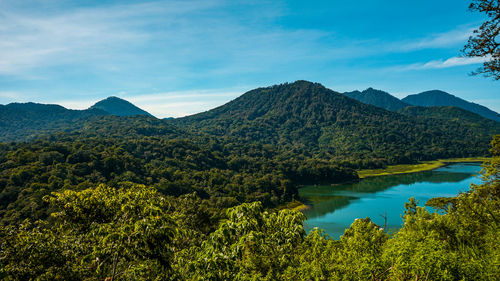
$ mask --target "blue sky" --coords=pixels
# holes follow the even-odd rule
[[[42,0],[35,1],[13,0],[0,0],[0,104],[29,101],[61,104],[69,108],[86,108],[101,99],[113,95],[127,99],[158,117],[181,116],[207,110],[224,103],[253,88],[303,79],[321,83],[331,89],[341,92],[372,87],[386,91],[398,97],[433,89],[440,89],[500,112],[500,82],[468,74],[480,65],[481,59],[460,58],[460,51],[474,28],[478,27],[485,18],[480,14],[468,12],[468,0],[415,1],[388,0],[328,1],[234,1],[212,0],[150,1],[104,0],[96,1]]]

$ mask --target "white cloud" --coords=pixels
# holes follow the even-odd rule
[[[48,13],[43,8],[38,12],[28,12],[22,9],[4,9],[0,18],[0,75],[10,75],[21,76],[26,79],[60,79],[55,75],[66,72],[57,69],[54,74],[46,70],[62,66],[72,71],[99,76],[126,85],[133,79],[149,82],[150,73],[155,71],[162,74],[162,81],[168,80],[170,86],[180,81],[253,73],[293,71],[299,72],[303,71],[289,66],[299,61],[312,65],[330,60],[364,56],[373,48],[363,45],[367,42],[351,38],[343,43],[336,39],[333,32],[315,29],[287,29],[274,23],[284,13],[279,1],[267,1],[260,3],[235,3],[225,0],[158,1],[139,4],[105,5],[89,8],[60,8]],[[110,77],[125,74],[132,79]]]
[[[457,45],[462,46],[467,40],[472,33],[475,28],[465,27],[462,26],[452,30],[443,33],[431,34],[426,37],[418,39],[414,39],[409,42],[398,42],[392,45],[392,49],[402,51],[412,51],[425,49],[438,48],[442,48],[451,47]]]
[[[444,60],[436,60],[428,62],[423,65],[422,64],[422,69],[442,68],[446,68],[459,66],[475,64],[479,64],[483,63],[488,60],[488,58],[482,57],[454,57]]]
[[[57,100],[59,101],[48,102],[51,104],[57,104],[62,106],[68,109],[73,109],[82,110],[87,109],[91,106],[97,102],[98,101],[86,100]]]
[[[42,12],[32,11],[27,12],[22,9],[9,9],[5,7],[0,15],[0,75],[26,75],[25,72],[40,67],[78,63],[99,65],[110,70],[116,69],[113,60],[149,40],[154,40],[155,32],[146,32],[141,29],[145,26],[157,24],[168,25],[170,20],[181,14],[202,10],[217,5],[217,1],[170,1],[168,2],[153,2],[138,4],[103,6],[92,8],[79,8],[59,11],[46,14]]]
[[[408,65],[392,67],[388,68],[391,70],[403,71],[414,70],[441,69],[467,65],[478,64],[483,63],[489,59],[486,57],[453,57],[443,60],[444,59],[437,60],[433,60],[428,62],[422,63],[416,63]]]
[[[23,95],[21,93],[13,91],[0,91],[0,98],[2,99],[6,99],[13,100],[20,99]]]
[[[34,94],[29,92],[15,91],[4,91],[0,90],[0,104],[6,104],[14,102],[27,102],[32,101],[35,96]]]
[[[159,118],[174,117],[181,117],[209,110],[224,104],[241,95],[245,91],[242,89],[238,90],[234,89],[209,89],[207,90],[200,90],[182,91],[139,94],[128,94],[124,92],[117,93],[117,96],[128,101]],[[99,100],[81,99],[79,100],[57,100],[48,102],[61,105],[69,109],[87,109]]]
[[[180,117],[206,111],[222,105],[239,96],[245,91],[242,90],[228,89],[210,90],[202,90],[182,91],[159,93],[135,95],[128,97],[123,97],[137,106],[160,118],[171,117]]]

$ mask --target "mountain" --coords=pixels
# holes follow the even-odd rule
[[[492,135],[500,132],[500,124],[483,119],[471,125],[460,120],[436,119],[410,116],[388,111],[381,108],[359,102],[344,95],[326,88],[320,84],[306,81],[299,81],[252,90],[224,105],[208,111],[190,116],[171,120],[175,124],[197,131],[217,136],[221,139],[226,139],[233,143],[256,143],[273,145],[285,155],[292,157],[297,154],[309,155],[313,157],[333,160],[368,161],[378,159],[392,163],[430,159],[478,155],[486,155],[488,145]]]
[[[110,97],[106,99],[98,102],[87,110],[69,110],[59,105],[32,103],[13,103],[6,105],[0,105],[0,142],[13,141],[25,141],[33,139],[41,135],[64,131],[74,131],[83,127],[86,122],[94,120],[98,117],[102,117],[106,115],[129,116],[143,115],[152,117],[152,115],[130,103],[117,97]]]
[[[409,116],[424,118],[429,119],[429,118],[436,119],[465,122],[471,124],[478,124],[485,123],[490,125],[495,126],[495,122],[489,119],[486,119],[478,114],[457,107],[451,106],[435,106],[431,107],[413,106],[409,106],[402,109],[398,110],[399,113]]]
[[[378,90],[371,88],[369,88],[361,92],[359,91],[347,92],[343,94],[357,100],[363,103],[372,105],[386,109],[392,111],[396,111],[410,105],[404,102],[384,91]]]
[[[402,101],[412,105],[419,106],[453,106],[461,108],[480,115],[491,120],[500,121],[500,115],[484,106],[467,101],[445,92],[438,90],[432,90],[413,95],[410,95],[402,99]]]
[[[151,114],[141,109],[129,102],[120,98],[112,96],[98,102],[89,108],[92,109],[99,109],[107,112],[113,115],[120,116],[128,116],[141,115],[152,116]]]
[[[0,142],[11,141],[23,141],[33,139],[40,135],[53,133],[59,131],[73,130],[82,127],[85,122],[99,116],[107,115],[108,113],[98,109],[80,110],[69,110],[59,105],[30,103],[13,103],[6,105],[0,105]]]

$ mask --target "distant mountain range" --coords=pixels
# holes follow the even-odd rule
[[[357,91],[343,93],[347,96],[367,104],[369,104],[386,109],[392,111],[396,111],[408,106],[410,105],[404,102],[384,91],[378,90],[371,88],[369,88],[361,92]]]
[[[495,121],[500,122],[500,115],[484,106],[464,100],[443,91],[437,90],[428,91],[413,95],[410,95],[400,100],[386,92],[370,88],[368,89],[361,92],[360,91],[346,92],[345,95],[356,100],[392,111],[397,111],[409,106],[421,106],[425,107],[446,106],[454,106],[477,114],[481,116]]]
[[[71,131],[80,129],[87,122],[106,115],[128,116],[135,115],[140,115],[153,116],[128,102],[116,97],[111,97],[96,103],[96,104],[85,110],[73,110],[67,109],[59,105],[48,104],[28,103],[13,103],[5,105],[0,105],[0,141],[25,141],[35,138],[40,135],[49,134],[62,131]]]
[[[412,105],[419,106],[453,106],[458,107],[463,109],[480,115],[491,120],[500,121],[500,117],[498,113],[491,110],[484,106],[475,103],[469,102],[448,93],[438,90],[433,90],[424,92],[414,95],[410,95],[402,99],[402,101]]]
[[[70,132],[97,127],[100,134],[109,134],[115,125],[116,118],[126,118],[132,132],[134,125],[148,121],[172,125],[188,135],[209,136],[229,144],[252,144],[270,146],[280,155],[292,159],[298,155],[328,160],[371,161],[381,161],[389,163],[403,163],[430,159],[479,155],[486,155],[492,135],[500,133],[500,124],[470,111],[450,106],[442,107],[427,107],[408,105],[417,102],[412,98],[407,102],[399,100],[388,93],[370,88],[362,92],[357,91],[343,94],[330,90],[319,84],[306,81],[296,81],[252,90],[226,104],[205,112],[181,118],[160,120],[145,111],[126,101],[116,97],[111,97],[101,101],[86,110],[69,110],[61,106],[29,103],[23,104],[16,103],[0,106],[0,141],[24,141],[34,139],[41,135],[59,132]],[[148,125],[141,129],[145,135],[160,134],[154,127]],[[455,103],[458,98],[437,92]],[[103,118],[108,115],[116,115],[115,119]]]

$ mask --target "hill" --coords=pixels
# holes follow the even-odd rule
[[[458,107],[463,109],[480,115],[486,118],[496,121],[500,121],[500,115],[484,106],[464,100],[448,93],[438,90],[432,90],[413,95],[410,95],[402,99],[403,102],[413,105],[418,106],[453,106]]]
[[[129,102],[120,98],[112,96],[98,102],[89,108],[92,109],[99,109],[109,113],[113,115],[120,116],[128,116],[141,115],[152,116],[151,114],[141,109]]]
[[[357,100],[363,103],[372,105],[392,111],[396,111],[410,105],[404,102],[384,91],[378,90],[371,88],[369,88],[361,92],[359,91],[347,92],[343,94]]]
[[[493,134],[500,132],[500,125],[485,126],[483,122],[471,125],[460,120],[428,119],[404,115],[362,103],[326,88],[319,84],[306,81],[298,81],[249,91],[231,102],[209,111],[182,118],[172,120],[175,124],[235,142],[251,142],[274,145],[285,155],[293,158],[297,154],[309,155],[318,158],[367,162],[377,160],[393,163],[409,162],[418,160],[475,155],[485,155],[489,140]]]
[[[44,134],[49,134],[60,131],[74,130],[82,127],[85,122],[99,116],[107,115],[108,113],[98,109],[80,110],[69,110],[59,105],[31,103],[13,103],[6,105],[0,105],[0,142],[13,141],[24,141],[32,139]]]
[[[457,107],[451,106],[434,106],[430,107],[416,106],[409,106],[397,111],[400,113],[405,115],[419,118],[434,119],[440,119],[454,121],[459,121],[471,124],[482,124],[486,126],[496,126],[496,122],[492,120],[484,118],[478,114]]]

